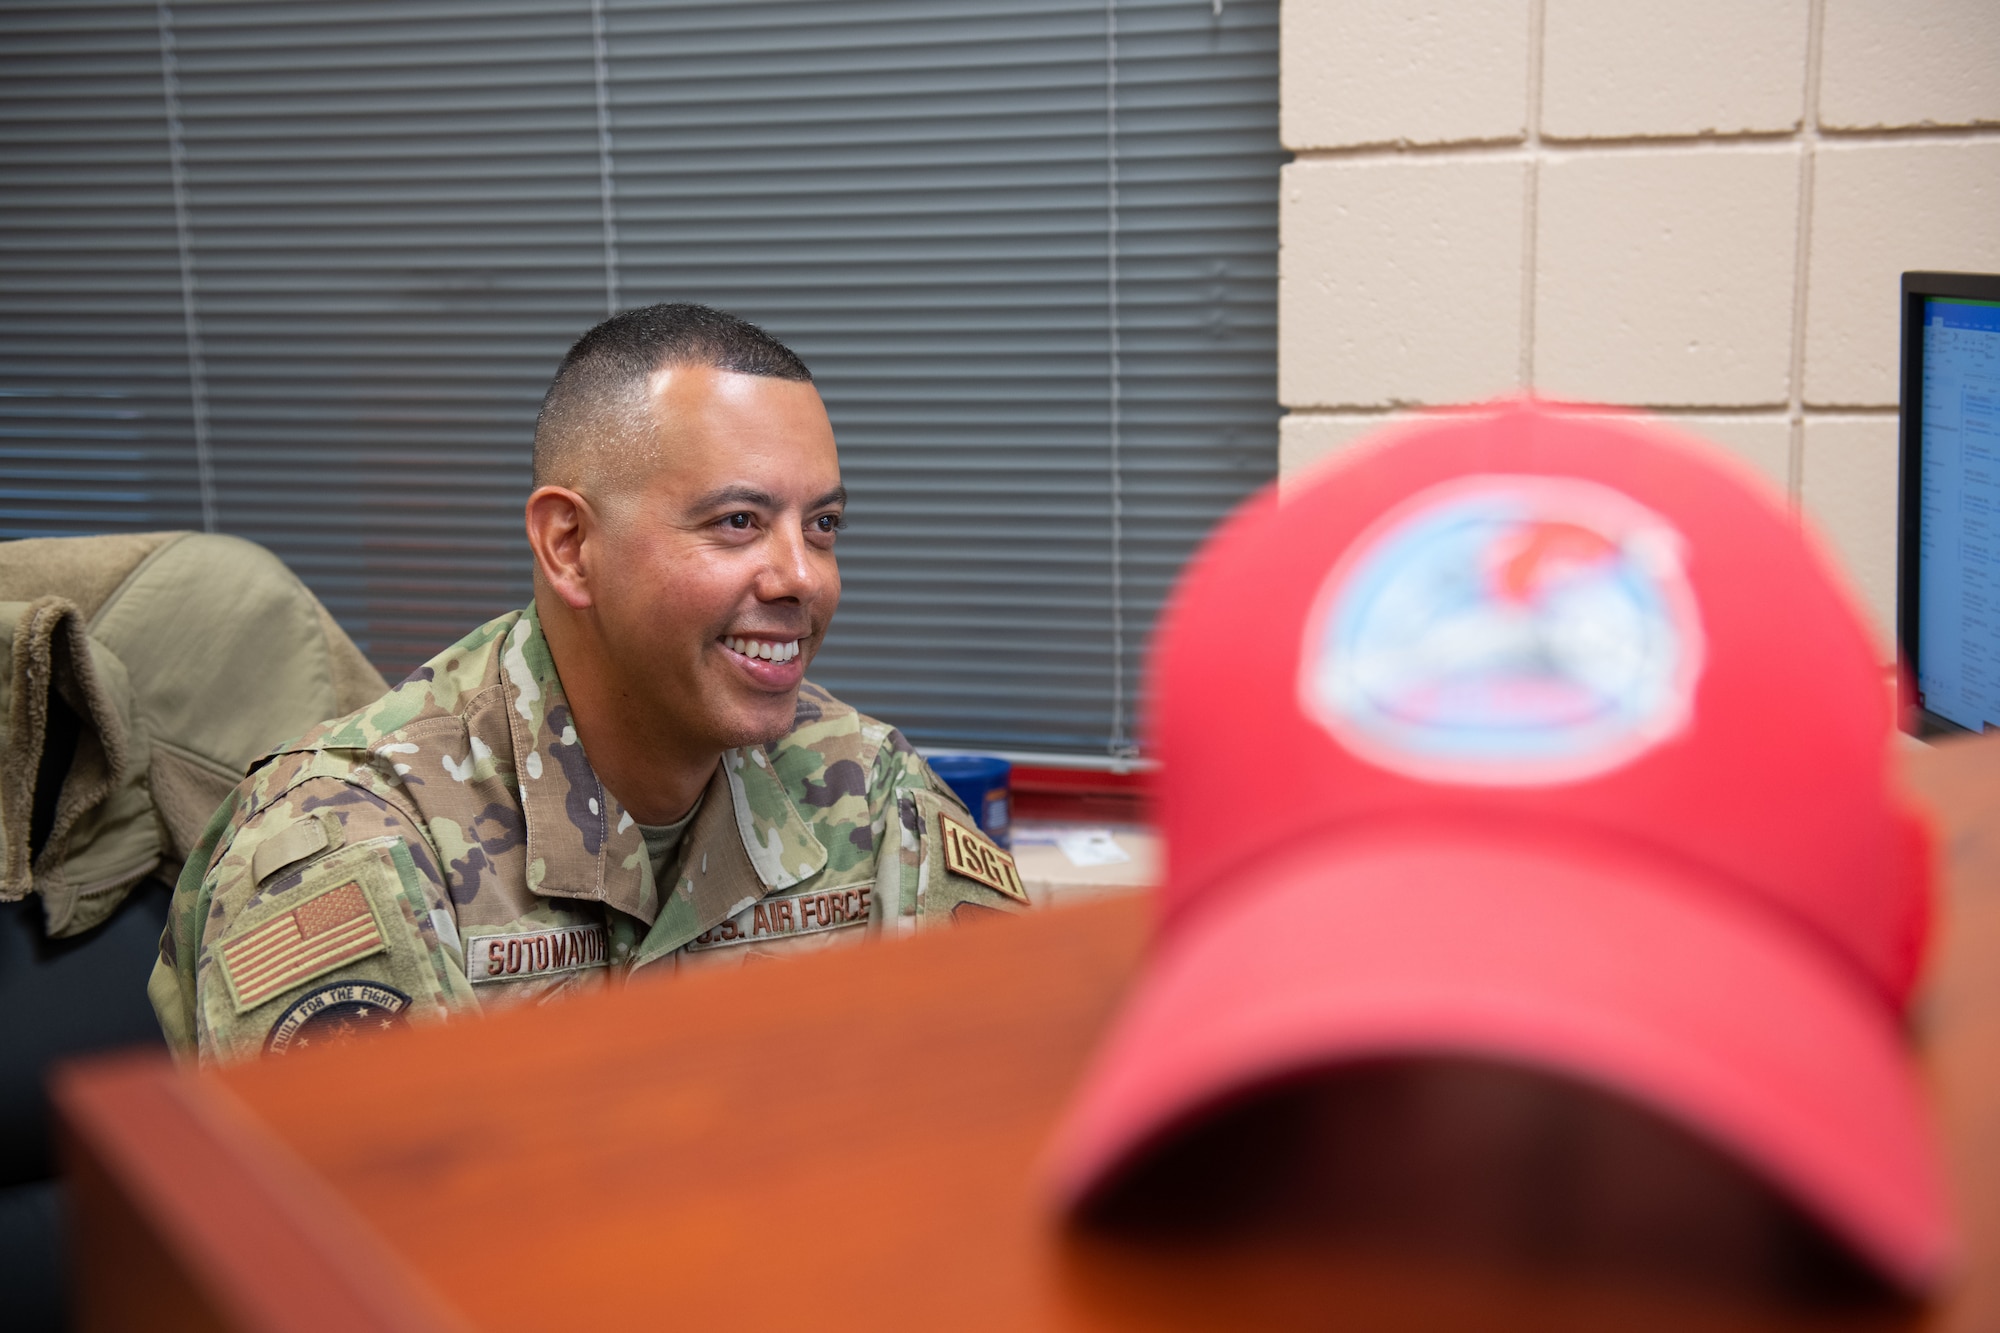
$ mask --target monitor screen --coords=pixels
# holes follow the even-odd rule
[[[1926,730],[2000,728],[2000,278],[1978,279],[1968,275],[1907,274],[1904,283],[1903,518],[1902,620],[1905,666],[1911,669]],[[1909,530],[1912,481],[1919,498],[1914,535]]]

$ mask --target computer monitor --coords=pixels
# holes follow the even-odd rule
[[[1915,687],[1917,708],[1905,727],[1919,736],[2000,728],[2000,276],[1910,271],[1902,276],[1902,323],[1898,593],[1899,648],[1904,669]]]

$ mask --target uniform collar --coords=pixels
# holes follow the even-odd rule
[[[647,954],[671,937],[693,938],[757,898],[798,884],[824,868],[828,857],[761,746],[726,751],[679,857],[684,872],[667,893],[657,885],[637,822],[603,786],[585,756],[535,608],[531,605],[504,635],[500,676],[513,744],[526,835],[527,887],[538,896],[600,901],[657,929],[648,934]]]

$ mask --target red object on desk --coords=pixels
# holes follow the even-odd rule
[[[1010,798],[1014,818],[1084,823],[1145,824],[1151,819],[1147,773],[1140,771],[1122,772],[1015,764],[1010,777]]]

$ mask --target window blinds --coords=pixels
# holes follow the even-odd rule
[[[480,620],[527,600],[530,574],[520,522],[535,407],[563,350],[608,311],[659,300],[703,300],[765,324],[812,365],[831,413],[853,502],[840,557],[847,592],[815,679],[930,746],[1120,758],[1134,753],[1143,649],[1172,578],[1215,519],[1275,471],[1276,0],[737,2],[370,0],[366,2],[0,6],[0,535],[17,536],[208,526],[263,542],[297,569],[392,680]]]

